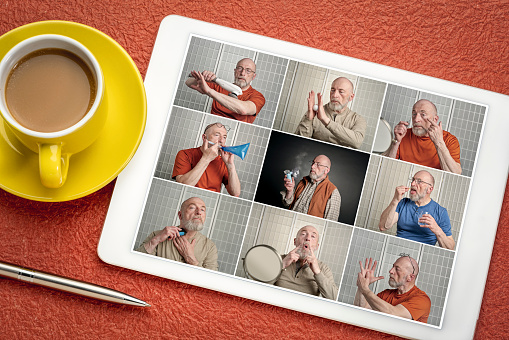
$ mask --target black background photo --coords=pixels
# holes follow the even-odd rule
[[[328,175],[330,180],[339,190],[341,197],[341,209],[338,221],[347,224],[353,225],[356,215],[369,160],[370,154],[347,148],[272,130],[256,193],[255,201],[265,204],[283,208],[280,191],[284,190],[284,170],[299,169],[299,174],[295,179],[296,184],[305,176],[309,175],[312,160],[317,156],[322,154],[328,156],[331,161],[331,169]]]

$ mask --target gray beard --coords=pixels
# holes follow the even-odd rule
[[[404,281],[402,282],[396,282],[394,279],[390,278],[389,281],[389,286],[393,288],[398,288],[404,285]],[[405,279],[406,281],[406,278]]]
[[[249,85],[245,80],[241,79],[235,79],[234,82],[234,84],[240,87],[240,88],[244,88],[248,86]]]
[[[298,248],[296,252],[300,257],[301,260],[304,260],[309,254],[310,256],[310,251],[308,247],[308,249],[302,248]],[[309,244],[308,245],[309,247]]]
[[[425,129],[422,127],[412,127],[412,130],[413,134],[420,137],[426,135],[427,133],[426,129]]]
[[[203,223],[199,222],[193,222],[192,220],[188,220],[183,223],[183,228],[188,231],[201,231],[203,228]]]
[[[332,102],[329,102],[328,105],[330,110],[335,111],[341,111],[345,106],[346,108],[347,103],[343,104],[336,104]]]
[[[417,193],[415,194],[409,194],[409,198],[411,201],[416,202],[425,197],[425,195],[421,195]]]

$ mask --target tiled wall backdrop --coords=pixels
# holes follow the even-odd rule
[[[318,251],[314,254],[330,268],[334,275],[334,279],[338,287],[341,280],[348,249],[353,228],[343,224],[332,222],[306,215],[299,214],[289,211],[254,203],[251,216],[247,229],[236,273],[237,276],[246,277],[243,268],[243,259],[248,250],[255,245],[262,244],[270,245],[274,248],[282,255],[286,254],[295,248],[294,239],[301,228],[307,225],[311,225],[318,229],[320,237]]]
[[[277,111],[274,128],[285,132],[294,133],[299,123],[307,109],[307,98],[311,90],[322,93],[324,98],[324,103],[328,103],[330,98],[330,87],[333,81],[340,76],[348,78],[354,85],[354,98],[348,105],[349,108],[361,115],[367,120],[367,127],[363,143],[359,149],[365,151],[371,151],[375,133],[386,87],[386,83],[381,82],[337,71],[330,70],[320,67],[291,61],[287,73],[282,92],[280,104]]]
[[[435,187],[430,197],[442,206],[447,209],[451,222],[453,238],[457,243],[461,228],[463,216],[465,209],[468,191],[470,184],[470,178],[464,177],[403,162],[384,157],[372,155],[370,161],[368,168],[367,179],[363,191],[360,203],[359,210],[355,224],[356,226],[380,232],[378,226],[381,214],[393,199],[396,187],[400,185],[410,186],[410,180],[417,171],[425,170],[431,173],[435,179]],[[396,235],[396,224],[388,231],[384,232],[392,235]],[[407,192],[404,197],[409,197]]]
[[[443,129],[451,133],[456,136],[459,142],[461,151],[460,158],[462,169],[462,174],[466,176],[472,176],[475,161],[486,110],[485,107],[428,93],[406,88],[396,85],[389,84],[388,87],[382,111],[382,118],[389,122],[392,128],[401,121],[408,121],[411,128],[411,113],[413,104],[420,99],[427,99],[433,102],[437,107],[439,119],[442,123]]]
[[[230,127],[226,144],[230,146],[240,145],[250,143],[246,156],[243,160],[236,156],[234,160],[235,165],[238,176],[241,183],[241,198],[253,199],[257,183],[270,133],[270,130],[252,125],[242,123],[217,116],[202,113],[179,107],[174,107],[172,111],[161,149],[155,173],[156,177],[171,180],[175,157],[180,150],[198,147],[202,145],[202,135],[207,125],[215,122],[219,122]],[[227,190],[223,187],[222,192],[227,194]]]
[[[273,56],[247,49],[212,41],[198,37],[192,37],[174,102],[175,105],[210,113],[212,99],[189,88],[185,85],[185,81],[192,70],[201,71],[208,70],[213,72],[220,78],[232,82],[234,78],[234,69],[238,61],[244,58],[250,58],[256,63],[256,78],[251,82],[252,87],[264,95],[266,102],[253,124],[269,128],[272,127],[274,117],[286,70],[288,59]]]
[[[166,226],[179,225],[178,212],[183,201],[191,197],[199,197],[206,203],[206,219],[204,227],[201,233],[209,238],[215,243],[218,250],[218,257],[219,271],[229,274],[234,274],[248,217],[251,203],[205,190],[185,186],[165,180],[154,178],[149,193],[135,243],[133,248],[137,249],[151,232],[161,230]]]
[[[387,235],[379,234],[366,230],[356,228],[353,233],[352,244],[347,260],[338,299],[339,302],[352,304],[357,290],[356,281],[359,270],[359,260],[363,263],[367,257],[378,261],[375,276],[384,276],[384,279],[378,281],[369,286],[375,294],[392,287],[388,286],[389,271],[401,253],[407,253],[419,263],[419,274],[416,280],[416,286],[427,294],[432,302],[428,324],[439,326],[445,306],[445,302],[454,256],[454,252],[431,246],[426,245]]]

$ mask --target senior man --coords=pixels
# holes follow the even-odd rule
[[[136,250],[145,253],[166,258],[172,260],[213,270],[218,270],[218,255],[216,245],[209,239],[199,232],[203,229],[206,216],[206,207],[204,201],[197,197],[191,197],[183,202],[179,211],[178,215],[180,222],[179,226],[167,226],[161,230],[152,232]],[[185,234],[180,235],[181,231]]]
[[[211,113],[217,115],[249,123],[253,123],[265,103],[265,99],[263,95],[252,87],[251,82],[256,78],[256,66],[253,60],[245,58],[238,61],[234,70],[234,84],[241,88],[242,94],[236,97],[229,96],[229,91],[224,89],[213,81],[217,76],[211,71],[205,71],[201,72],[195,71],[191,71],[191,77],[186,80],[185,84],[189,87],[213,99]]]
[[[286,190],[281,191],[283,206],[291,210],[331,220],[337,221],[340,215],[341,197],[338,188],[328,179],[328,174],[331,168],[331,161],[326,155],[318,155],[311,163],[310,173],[301,180],[295,188],[295,178],[284,178],[284,185]]]
[[[323,99],[321,93],[317,94],[318,101],[317,110],[314,109],[315,103],[315,95],[314,91],[309,92],[308,100],[308,109],[301,120],[295,132],[299,135],[354,148],[359,148],[364,139],[366,128],[366,120],[360,115],[347,108],[347,104],[354,98],[353,85],[351,81],[344,77],[339,77],[332,82],[330,92],[330,100],[328,104],[323,105]]]
[[[287,254],[282,256],[283,260],[283,270],[280,277],[274,284],[278,286],[318,296],[320,295],[328,299],[337,299],[338,289],[334,281],[332,272],[327,265],[317,259],[314,253],[318,250],[319,242],[319,233],[315,227],[308,225],[300,229],[294,239],[295,248]]]
[[[227,135],[229,128],[221,123],[212,123],[206,127],[202,136],[202,146],[195,148],[180,150],[176,156],[172,176],[177,182],[217,192],[221,192],[221,185],[224,184],[229,194],[236,197],[240,195],[241,191],[241,187],[234,163],[234,155],[219,148],[225,146]]]
[[[460,146],[456,137],[447,131],[443,130],[442,123],[439,119],[435,104],[428,100],[422,99],[414,104],[412,110],[412,128],[408,128],[409,123],[401,120],[395,127],[394,132],[395,138],[388,149],[382,154],[389,157],[459,174],[462,172],[460,161]]]
[[[434,245],[438,242],[439,246],[448,249],[454,249],[455,243],[451,231],[451,225],[447,210],[431,199],[430,195],[434,188],[435,181],[432,175],[428,172],[424,170],[416,173],[411,180],[410,187],[404,186],[400,186],[396,187],[394,196],[387,208],[382,213],[379,224],[380,231],[384,231],[389,229],[397,222],[397,236],[419,242]],[[404,194],[409,191],[409,198],[403,198]]]
[[[365,267],[360,260],[359,262],[361,270],[358,274],[357,281],[357,291],[354,300],[354,304],[361,307],[378,311],[404,318],[426,323],[430,314],[431,301],[425,292],[421,290],[414,284],[419,271],[419,267],[416,260],[405,254],[400,254],[400,257],[394,263],[390,271],[389,284],[393,289],[388,289],[376,294],[369,288],[369,285],[384,278],[383,276],[375,277],[375,272],[377,261],[373,262],[371,258],[365,260]]]

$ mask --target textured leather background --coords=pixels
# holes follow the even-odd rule
[[[92,26],[111,36],[128,50],[144,77],[160,21],[167,15],[177,14],[415,72],[509,95],[509,55],[508,32],[509,5],[507,0],[409,1],[382,0],[369,2],[353,0],[347,2],[315,1],[277,1],[257,0],[244,2],[236,0],[211,1],[71,0],[2,0],[0,4],[0,34],[27,23],[53,19],[74,21]],[[0,338],[190,338],[327,338],[350,339],[395,338],[393,336],[276,307],[108,265],[99,260],[96,249],[114,185],[112,183],[96,193],[75,201],[60,203],[42,203],[25,200],[0,190],[0,259],[92,282],[123,291],[151,303],[153,307],[144,309],[104,303],[0,278]],[[509,242],[509,191],[507,187],[475,339],[500,339],[509,337],[508,304],[507,246]],[[482,103],[482,98],[471,99]]]

